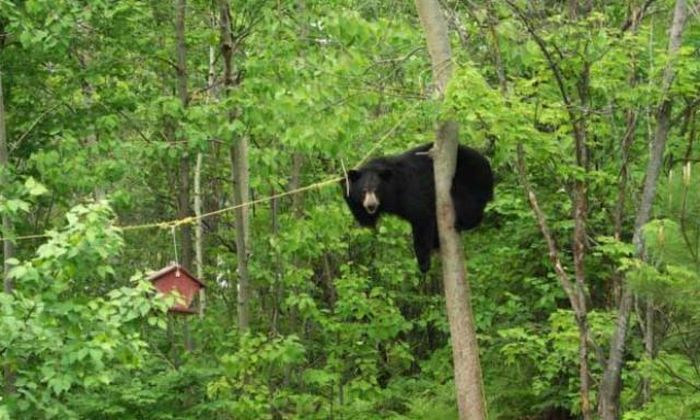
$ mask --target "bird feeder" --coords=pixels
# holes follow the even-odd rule
[[[158,292],[167,296],[177,292],[180,296],[169,310],[171,312],[186,314],[192,314],[197,313],[196,309],[191,308],[192,302],[195,296],[201,289],[205,287],[203,283],[184,268],[178,264],[174,263],[164,268],[151,274],[148,278],[154,285]]]

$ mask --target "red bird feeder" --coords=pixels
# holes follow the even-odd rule
[[[205,287],[203,283],[184,268],[178,264],[174,263],[150,275],[148,279],[152,281],[158,292],[168,296],[176,290],[182,298],[177,301],[169,310],[172,312],[187,314],[193,314],[197,312],[195,309],[190,308],[195,295],[203,288]]]

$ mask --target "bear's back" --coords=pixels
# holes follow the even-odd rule
[[[478,195],[484,202],[489,201],[493,198],[493,176],[490,164],[482,154],[473,148],[459,144],[458,148],[457,165],[453,182],[455,188],[468,190],[470,193]],[[433,160],[426,154],[432,147],[434,143],[427,143],[409,150],[402,154],[389,158],[388,162],[398,165],[400,170],[410,177],[419,177],[423,179],[422,185],[428,180],[431,185],[429,193],[434,191],[433,170]]]

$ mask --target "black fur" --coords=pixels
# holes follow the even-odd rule
[[[421,271],[427,272],[430,266],[430,255],[432,250],[439,248],[435,203],[435,193],[432,158],[423,154],[431,148],[433,144],[426,144],[399,155],[382,157],[372,160],[357,170],[349,171],[348,175],[350,183],[349,196],[346,192],[345,180],[341,181],[346,202],[355,218],[363,227],[374,227],[383,213],[393,214],[409,222],[412,226],[413,242],[416,258]],[[490,165],[487,159],[474,149],[460,145],[458,150],[457,165],[451,191],[455,209],[457,231],[472,229],[481,222],[485,205],[493,198],[493,177]],[[366,191],[374,192],[379,201],[379,206],[372,215],[362,206]]]

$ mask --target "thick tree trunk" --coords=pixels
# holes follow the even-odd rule
[[[12,293],[14,289],[14,285],[9,276],[9,268],[8,261],[14,257],[14,243],[6,237],[12,234],[13,228],[9,214],[2,213],[2,229],[0,232],[0,237],[4,238],[3,243],[3,292],[8,294]],[[2,71],[0,68],[0,184],[5,185],[9,178],[8,173],[10,169],[5,120],[4,100],[2,78]],[[3,369],[5,389],[6,395],[14,393],[15,389],[14,385],[15,381],[15,376],[13,371],[9,365],[3,363]]]
[[[637,257],[642,258],[644,254],[643,234],[642,229],[649,220],[655,195],[669,129],[672,103],[668,96],[674,76],[673,59],[677,54],[680,47],[682,35],[687,17],[687,7],[686,0],[677,0],[675,5],[669,39],[668,52],[670,59],[665,69],[662,82],[662,93],[661,104],[657,112],[657,125],[652,145],[650,158],[647,166],[644,186],[640,203],[635,220],[633,240]],[[622,293],[616,326],[611,342],[608,362],[601,383],[598,412],[601,418],[607,420],[617,419],[619,415],[619,399],[621,388],[621,372],[625,347],[626,332],[633,296],[628,284],[622,284]]]
[[[239,279],[237,291],[238,313],[238,325],[243,332],[249,328],[250,320],[249,300],[251,296],[248,271],[248,246],[250,239],[248,209],[245,205],[235,209],[236,247],[238,266],[237,270]],[[239,206],[249,201],[248,139],[244,136],[234,140],[233,146],[229,149],[232,173],[234,205]],[[219,0],[220,15],[221,45],[224,67],[224,83],[226,95],[230,94],[235,82],[233,76],[233,65],[232,61],[234,44],[231,32],[230,6],[228,0]],[[237,111],[233,110],[228,113],[231,120],[237,118]]]
[[[460,419],[486,419],[486,406],[482,386],[482,379],[477,338],[470,300],[470,291],[465,269],[464,252],[460,236],[455,229],[455,213],[450,191],[455,170],[458,144],[458,124],[454,121],[446,121],[441,123],[432,153],[435,168],[436,206],[444,288],[452,342],[455,382]],[[415,0],[416,7],[425,32],[432,63],[435,91],[439,97],[443,96],[452,71],[451,60],[451,52],[446,24],[438,0]]]

